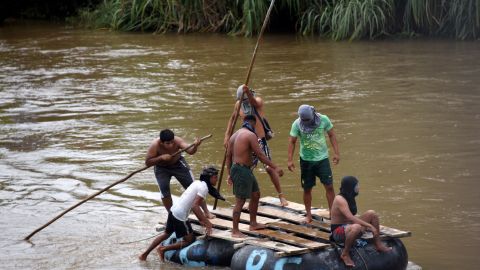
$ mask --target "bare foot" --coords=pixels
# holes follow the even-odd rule
[[[233,232],[232,230],[232,234],[231,234],[233,238],[246,238],[248,237],[244,234],[240,232]]]
[[[213,214],[209,212],[206,214],[206,217],[209,219],[214,219],[216,216]]]
[[[355,267],[355,265],[353,261],[348,254],[343,254],[342,252],[341,256],[340,256],[343,261],[347,267]]]
[[[313,220],[311,216],[306,216],[304,222],[302,223],[307,224],[311,224]]]
[[[392,247],[388,247],[383,244],[380,244],[376,246],[376,250],[379,252],[388,252],[392,251]]]
[[[148,255],[143,253],[137,258],[141,261],[145,261],[146,260]]]
[[[253,225],[248,226],[250,227],[249,228],[250,231],[257,230],[265,229],[267,227],[263,224],[257,223]]]
[[[165,252],[163,248],[164,247],[159,247],[158,249],[157,247],[157,252],[162,263],[163,261],[164,263],[164,252]]]
[[[288,202],[284,196],[283,194],[279,194],[280,204],[282,207],[288,206]]]

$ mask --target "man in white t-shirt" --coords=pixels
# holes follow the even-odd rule
[[[170,250],[175,250],[180,249],[189,245],[194,241],[194,236],[192,228],[188,219],[191,209],[198,219],[206,228],[206,234],[209,235],[212,229],[212,225],[202,210],[201,205],[204,201],[208,193],[214,197],[220,199],[225,200],[214,187],[216,185],[218,178],[218,170],[214,167],[211,166],[204,169],[200,176],[200,181],[193,181],[183,193],[179,199],[171,208],[168,217],[165,231],[152,242],[145,252],[140,255],[139,259],[144,261],[152,250],[158,246],[157,251],[161,261],[164,261],[164,252]],[[176,238],[183,238],[182,241],[177,242],[174,244],[166,246],[159,246],[164,241],[175,231]]]

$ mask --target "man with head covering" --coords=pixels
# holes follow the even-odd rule
[[[178,151],[188,147],[188,144],[182,138],[177,136],[169,129],[163,129],[160,133],[158,138],[154,139],[148,149],[145,164],[148,166],[154,166],[154,173],[160,190],[162,202],[168,212],[172,205],[172,201],[170,189],[170,180],[173,175],[185,189],[193,182],[194,177],[187,162],[181,154],[175,156],[171,156]],[[191,155],[195,154],[201,142],[198,138],[196,138],[193,147],[185,151],[186,152]],[[209,219],[216,217],[208,211],[205,201],[202,206],[202,208]]]
[[[194,236],[192,228],[187,218],[192,210],[200,222],[205,226],[207,235],[211,234],[212,225],[206,216],[206,213],[201,210],[202,203],[205,202],[207,193],[218,199],[225,200],[214,187],[217,182],[218,170],[212,166],[205,167],[200,176],[201,181],[193,181],[171,208],[169,212],[165,231],[152,242],[145,252],[143,252],[138,258],[143,261],[147,258],[148,254],[165,240],[175,231],[176,238],[182,238],[182,240],[170,245],[157,247],[157,252],[161,260],[164,261],[164,253],[169,250],[175,250],[180,249],[189,245],[194,241]]]
[[[332,240],[338,243],[344,243],[344,248],[341,255],[341,258],[348,267],[356,267],[349,253],[350,249],[357,238],[358,238],[367,230],[373,232],[373,241],[378,252],[387,252],[392,249],[383,244],[379,237],[379,217],[373,210],[369,210],[360,216],[359,217],[355,216],[357,212],[357,207],[355,198],[359,193],[359,184],[357,179],[352,176],[345,176],[342,180],[339,194],[335,196],[331,210],[331,236]]]
[[[239,107],[240,105],[239,115],[243,121],[247,115],[253,115],[256,119],[255,128],[258,139],[258,144],[268,158],[272,160],[269,147],[267,143],[267,136],[268,131],[263,128],[268,125],[265,121],[263,107],[264,102],[261,97],[256,96],[254,91],[249,89],[245,84],[238,87],[236,95],[237,100],[232,114],[229,120],[224,140],[224,146],[228,147],[229,137],[233,129],[232,125]],[[288,205],[288,202],[282,192],[279,176],[274,169],[269,167],[266,163],[263,163],[266,170],[277,192],[282,206]],[[254,160],[254,167],[255,167],[258,160]],[[269,136],[273,137],[272,132]]]
[[[255,126],[256,118],[252,115],[246,115],[241,128],[230,137],[227,149],[226,167],[227,169],[227,180],[229,185],[233,185],[233,192],[236,198],[235,205],[233,209],[232,220],[233,224],[232,237],[237,237],[242,238],[246,236],[240,232],[239,227],[240,214],[245,203],[246,199],[250,199],[249,207],[250,217],[250,230],[258,230],[266,227],[262,224],[257,223],[256,217],[260,195],[259,187],[256,179],[251,169],[253,162],[252,152],[263,162],[274,170],[279,176],[283,176],[283,171],[272,162],[263,152],[260,148],[257,142],[257,138]]]
[[[318,177],[325,188],[328,205],[330,210],[335,195],[333,187],[333,178],[329,160],[329,156],[328,147],[326,142],[325,133],[327,133],[334,152],[332,160],[333,164],[337,165],[340,158],[339,149],[332,123],[326,115],[322,115],[316,112],[313,106],[307,105],[300,105],[298,112],[299,117],[292,124],[289,138],[288,157],[288,170],[293,171],[295,167],[293,159],[296,144],[298,137],[300,140],[300,148],[299,152],[300,158],[301,180],[301,185],[304,190],[303,197],[306,210],[306,223],[311,223],[312,219],[311,211],[312,197],[312,189],[316,184],[316,177]]]

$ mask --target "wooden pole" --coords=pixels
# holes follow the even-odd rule
[[[261,41],[272,10],[274,5],[275,0],[271,0],[269,8],[266,13],[264,21],[255,46],[254,50],[246,76],[245,85],[249,86],[248,85],[253,67],[256,57],[259,46]],[[227,156],[227,149],[225,149],[224,157],[221,168],[217,188],[220,191],[224,170],[225,165]],[[229,138],[232,135],[239,115],[241,104],[237,107],[236,112],[233,123],[228,127],[229,133]],[[213,209],[215,210],[217,206],[218,199],[215,198]],[[243,99],[244,94],[243,92],[240,98],[240,104]],[[227,146],[228,148],[228,143]]]
[[[112,187],[121,183],[125,181],[134,175],[140,172],[145,170],[152,166],[146,166],[142,168],[135,171],[131,173],[127,176],[113,183],[99,191],[89,196],[85,199],[77,203],[64,211],[48,222],[44,225],[40,227],[24,238],[24,240],[28,240],[37,233],[45,228],[70,211],[91,199],[106,191]],[[175,156],[191,148],[196,144],[194,143],[183,149],[180,149],[171,156]],[[210,134],[200,139],[200,141],[202,141],[211,137],[212,135]]]

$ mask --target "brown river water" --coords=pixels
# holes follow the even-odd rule
[[[212,34],[167,35],[114,33],[106,31],[77,30],[50,24],[19,23],[0,27],[0,246],[0,269],[185,269],[170,263],[161,264],[153,253],[144,264],[135,259],[151,240],[137,241],[157,234],[153,228],[165,215],[152,169],[141,173],[72,211],[33,237],[30,243],[21,239],[73,204],[142,167],[147,147],[162,128],[169,128],[191,143],[195,137],[213,134],[212,138],[203,143],[197,154],[185,157],[197,177],[204,164],[221,165],[224,151],[222,145],[225,128],[233,107],[235,90],[244,80],[256,39]],[[343,175],[356,175],[361,182],[358,210],[376,209],[384,225],[411,231],[412,237],[403,239],[411,260],[425,269],[478,269],[480,249],[480,43],[433,40],[336,42],[290,35],[267,34],[259,50],[250,84],[265,101],[265,112],[277,135],[270,143],[274,161],[281,165],[287,172],[281,180],[284,191],[290,200],[302,202],[299,171],[292,172],[286,170],[288,135],[299,105],[307,102],[332,119],[341,149],[341,163],[333,168],[336,193]],[[275,191],[265,172],[257,169],[262,195],[275,196]],[[317,185],[314,191],[314,206],[326,207],[323,188]],[[219,206],[229,206],[234,200],[231,191],[224,183],[222,190],[228,200]],[[173,193],[179,195],[183,189],[173,180]]]

